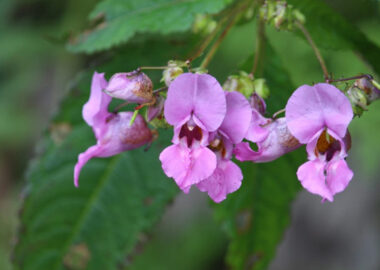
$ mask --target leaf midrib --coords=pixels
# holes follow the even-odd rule
[[[71,234],[65,244],[64,244],[58,260],[52,269],[58,270],[61,265],[63,256],[67,253],[68,249],[80,231],[91,211],[95,201],[99,198],[99,195],[103,189],[103,188],[109,180],[112,172],[116,166],[122,155],[116,155],[110,162],[100,180],[97,185],[94,189],[93,192],[83,210],[83,211],[73,229]]]

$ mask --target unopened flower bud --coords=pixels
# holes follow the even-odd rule
[[[260,79],[255,79],[253,82],[254,87],[254,91],[261,97],[265,99],[269,97],[270,92],[269,88],[266,83],[266,80],[262,78],[258,78]]]
[[[132,103],[137,103],[141,104],[151,102],[153,97],[153,86],[152,82],[147,75],[142,72],[136,71],[126,73],[117,73],[112,76],[105,90],[108,95],[112,97],[122,99],[128,101]]]
[[[279,2],[276,6],[276,15],[274,19],[274,24],[277,29],[280,29],[281,25],[287,18],[286,19],[287,13],[287,3],[285,2]]]
[[[257,93],[253,93],[249,100],[251,107],[258,111],[261,115],[264,115],[266,111],[266,104],[263,98],[258,95]]]
[[[306,22],[306,18],[305,17],[298,9],[294,9],[292,12],[292,15],[294,19],[302,24],[304,24]]]
[[[246,97],[248,98],[253,94],[254,90],[253,76],[243,71],[242,71],[237,75],[233,75],[229,76],[225,83],[223,85],[223,89],[226,91],[236,91],[241,93]]]
[[[182,66],[183,68],[186,64],[185,62],[181,61],[176,61],[170,60],[168,63],[168,68],[166,68],[163,72],[163,76],[161,81],[164,81],[167,87],[168,86],[171,85],[170,84],[175,78],[183,73],[183,71]]]
[[[297,21],[301,23],[305,23],[305,17],[300,11],[296,9],[291,5],[287,4],[287,1],[283,1],[267,0],[260,10],[260,17],[270,24],[271,24],[279,30],[286,30],[291,31],[295,22]]]
[[[194,23],[192,29],[194,33],[203,35],[207,35],[211,33],[216,28],[217,24],[218,23],[214,20],[212,18],[210,15],[202,14],[197,14],[195,18]]]
[[[359,79],[355,82],[355,86],[360,89],[364,92],[367,98],[367,103],[369,104],[374,101],[380,98],[380,89],[375,86],[377,83],[372,79],[365,77],[360,79]]]
[[[361,116],[364,110],[367,110],[368,101],[367,100],[367,95],[360,89],[354,86],[352,86],[347,90],[346,94],[352,105],[353,109],[355,115]]]
[[[261,7],[259,11],[259,15],[261,19],[266,21],[268,22],[272,20],[274,18],[276,10],[276,6],[274,2],[270,1],[265,1],[265,2]]]
[[[193,73],[198,74],[208,74],[208,69],[201,67],[195,67],[197,68],[193,68],[192,71]]]

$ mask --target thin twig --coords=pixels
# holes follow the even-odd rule
[[[218,23],[216,27],[215,28],[201,44],[197,50],[189,59],[189,61],[192,61],[199,57],[209,45],[219,31],[221,27],[225,22],[227,19],[227,17],[223,17]]]
[[[259,62],[262,60],[263,56],[263,50],[265,46],[266,37],[265,34],[265,24],[264,20],[260,19],[258,19],[257,31],[256,38],[256,50],[255,52],[253,66],[251,72],[252,75],[256,75],[255,74],[259,65]]]
[[[272,119],[276,119],[279,114],[280,116],[280,114],[285,112],[285,108],[283,109],[282,109],[276,112],[272,115]]]
[[[122,103],[115,107],[115,110],[114,108],[113,113],[118,113],[121,108],[129,104],[131,104],[131,102],[127,101],[123,103]]]
[[[354,80],[364,78],[366,78],[370,80],[373,80],[373,77],[369,74],[362,74],[364,75],[360,75],[347,78],[335,79],[329,79],[326,81],[327,83],[338,82],[346,81],[350,80]]]
[[[167,66],[142,66],[144,67],[140,67],[137,69],[138,71],[143,70],[161,70],[166,69],[169,67]]]
[[[168,89],[168,87],[164,86],[166,87],[162,87],[157,89],[153,91],[153,95],[154,94],[164,91]]]
[[[202,62],[200,66],[202,68],[206,68],[210,62],[221,43],[222,42],[229,31],[235,23],[236,19],[236,15],[232,17],[227,25],[221,34],[212,46]]]
[[[325,81],[328,82],[329,80],[329,74],[324,60],[318,48],[314,42],[310,34],[303,24],[297,21],[296,24],[296,25],[302,32],[306,38],[313,50],[319,62],[323,72]]]

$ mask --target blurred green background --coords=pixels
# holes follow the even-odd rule
[[[81,70],[91,69],[102,59],[102,55],[91,56],[70,54],[64,49],[67,37],[83,29],[87,22],[86,17],[97,1],[87,0],[78,1],[40,0],[0,0],[0,7],[0,269],[5,270],[11,269],[11,251],[17,229],[17,218],[27,161],[32,158],[38,141],[50,118],[58,108],[59,101]],[[294,204],[292,215],[292,224],[279,248],[277,255],[269,269],[380,269],[380,200],[378,195],[380,191],[379,173],[380,155],[380,145],[378,139],[380,132],[380,102],[371,105],[370,110],[359,119],[355,119],[350,127],[353,144],[348,162],[355,172],[355,178],[346,191],[337,197],[333,204],[320,204],[318,197],[302,192]],[[132,269],[223,269],[223,258],[225,251],[226,238],[214,221],[206,195],[193,191],[190,196],[180,196],[170,208],[144,248],[145,253],[136,257]],[[295,85],[322,81],[321,70],[310,47],[294,33],[283,32],[267,27],[269,39],[289,71]],[[237,68],[253,51],[255,38],[254,24],[250,23],[234,28],[223,43],[208,70],[223,82],[229,71]],[[380,1],[371,0],[325,0],[331,6],[364,31],[370,39],[380,45]],[[357,75],[372,72],[353,52],[335,50],[322,50],[329,68],[336,77]]]

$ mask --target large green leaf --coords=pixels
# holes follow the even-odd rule
[[[170,141],[169,134],[162,132],[159,138],[147,152],[142,149],[138,149],[109,158],[92,160],[83,168],[80,179],[80,188],[76,189],[73,185],[73,167],[77,159],[77,155],[95,142],[91,128],[86,125],[81,116],[81,110],[89,95],[91,74],[87,72],[79,76],[79,85],[70,91],[69,95],[63,103],[61,110],[54,120],[39,147],[41,155],[34,163],[29,172],[24,204],[21,213],[21,226],[14,254],[15,267],[22,270],[39,269],[94,269],[109,270],[116,269],[118,264],[123,264],[128,256],[133,254],[134,247],[149,229],[158,221],[166,206],[172,199],[178,190],[173,181],[164,176],[158,158],[159,153]],[[149,58],[150,63],[158,65],[167,59],[167,52],[174,56],[178,50],[165,43],[150,41],[149,47],[140,45],[136,48],[130,47],[125,54],[118,54],[110,66],[104,67],[97,71],[121,70],[142,64]]]
[[[326,4],[324,1],[318,0],[287,0],[288,3],[292,4],[306,16],[306,26],[318,46],[326,48],[337,49],[350,49],[355,51],[361,55],[363,59],[369,63],[372,66],[376,73],[380,74],[380,48],[366,37],[359,28],[352,24]]]
[[[300,187],[296,177],[296,168],[301,164],[303,155],[301,150],[287,155],[273,162],[264,164],[256,164],[249,162],[239,163],[245,177],[241,188],[220,205],[216,205],[216,217],[223,222],[231,239],[227,256],[227,263],[235,270],[248,269],[265,269],[274,255],[276,247],[281,239],[285,229],[289,223],[290,215],[290,206]],[[269,108],[273,107],[279,109],[284,107],[287,99],[294,89],[286,71],[281,67],[281,61],[268,43],[266,49],[263,73],[268,82],[271,92],[271,97],[267,103]],[[251,57],[243,67],[249,71],[249,63],[253,62]]]
[[[189,29],[193,21],[195,14],[202,13],[216,13],[226,6],[232,0],[131,0],[127,1],[123,0],[104,0],[97,5],[95,9],[90,15],[90,19],[94,19],[100,16],[105,16],[105,21],[92,31],[83,34],[72,44],[68,46],[72,51],[89,53],[110,48],[110,47],[127,41],[137,33],[157,33],[166,34],[185,31]]]

